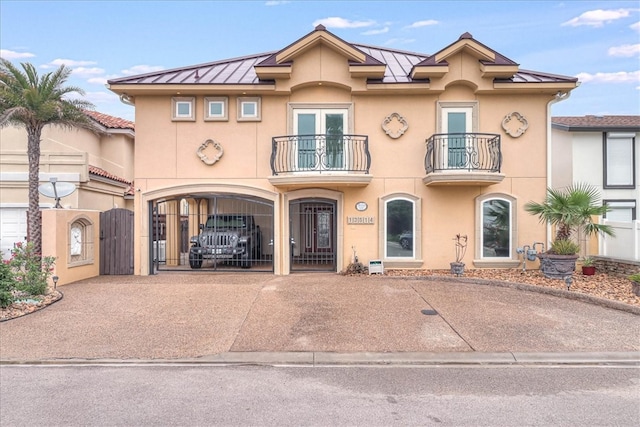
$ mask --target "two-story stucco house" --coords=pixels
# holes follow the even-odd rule
[[[468,247],[463,260],[468,268],[514,266],[520,262],[516,247],[546,239],[546,226],[522,210],[526,201],[543,199],[549,183],[547,157],[550,141],[550,107],[577,86],[576,78],[520,69],[520,65],[466,34],[430,55],[348,43],[319,25],[315,30],[277,51],[108,81],[110,89],[135,106],[136,137],[135,156],[135,273],[144,275],[165,269],[216,269],[245,267],[282,274],[299,271],[342,271],[357,257],[360,262],[381,261],[384,268],[448,268],[455,257],[454,235],[468,235]],[[248,258],[236,264],[231,255],[248,252]],[[238,233],[218,233],[228,227],[244,228]],[[207,250],[189,249],[194,244]]]
[[[552,184],[554,188],[561,188],[576,182],[588,183],[599,190],[603,202],[611,208],[604,220],[615,228],[615,237],[599,236],[597,247],[595,238],[590,247],[583,250],[591,255],[600,255],[629,260],[640,260],[639,228],[637,210],[640,205],[640,191],[637,181],[640,175],[640,116],[599,116],[590,115],[578,117],[552,117]]]
[[[47,126],[42,130],[40,168],[40,183],[45,184],[53,178],[59,183],[73,184],[77,190],[59,200],[61,208],[88,209],[103,211],[116,207],[133,209],[133,198],[130,193],[133,176],[134,124],[130,121],[93,111],[86,111],[94,121],[99,133],[77,128],[71,129],[55,126]],[[25,241],[27,236],[28,186],[27,132],[21,127],[6,127],[0,130],[0,249],[4,258],[8,257],[15,242]],[[44,210],[56,206],[56,199],[40,195],[40,205]]]

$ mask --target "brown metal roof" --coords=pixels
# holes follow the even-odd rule
[[[224,85],[241,85],[272,84],[272,81],[261,81],[257,76],[254,66],[259,64],[263,65],[278,66],[275,62],[275,52],[265,53],[161,71],[145,74],[108,80],[108,84],[138,84],[142,85],[157,84]],[[380,83],[409,83],[415,81],[410,77],[413,66],[436,56],[425,54],[357,44],[350,45],[366,54],[368,64],[380,63],[386,66],[384,77],[374,81]],[[532,71],[519,70],[511,79],[496,79],[496,82],[509,83],[542,83],[575,82],[577,78]],[[491,64],[502,65],[517,65],[516,63],[487,47],[496,54],[495,61]],[[470,38],[471,34],[465,33],[460,38]]]
[[[585,116],[564,116],[552,117],[552,127],[556,129],[571,131],[627,131],[640,132],[640,115],[587,115]]]

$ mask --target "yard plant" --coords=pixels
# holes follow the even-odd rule
[[[614,232],[610,226],[594,222],[594,217],[605,215],[610,210],[606,204],[601,204],[599,191],[594,187],[585,183],[577,183],[563,189],[548,189],[545,201],[541,203],[533,202],[528,202],[524,207],[526,211],[539,217],[540,221],[556,226],[556,236],[549,253],[568,255],[576,254],[580,247],[571,240],[576,232],[581,231],[587,237],[598,233],[613,236]]]
[[[11,251],[11,258],[0,265],[0,307],[6,307],[15,301],[16,292],[29,296],[38,296],[46,294],[48,286],[48,280],[51,276],[54,270],[55,258],[50,256],[42,256],[34,250],[34,245],[31,243],[26,243],[18,242]]]

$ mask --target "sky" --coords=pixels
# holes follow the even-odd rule
[[[32,63],[42,75],[64,64],[73,70],[67,84],[82,88],[98,112],[134,120],[134,108],[124,104],[105,86],[108,79],[280,50],[310,32],[319,24],[346,41],[430,55],[456,41],[462,33],[469,32],[477,40],[519,64],[522,69],[578,77],[581,85],[565,100],[552,106],[552,116],[612,115],[640,115],[640,1],[416,1],[149,1],[54,1],[0,0],[0,56],[17,64],[24,62]]]

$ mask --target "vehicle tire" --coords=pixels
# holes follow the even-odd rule
[[[410,244],[408,239],[404,238],[400,240],[400,244],[403,249],[410,249]]]
[[[189,263],[191,268],[193,269],[197,269],[201,268],[203,261],[202,255],[194,254],[190,253],[189,256]]]

